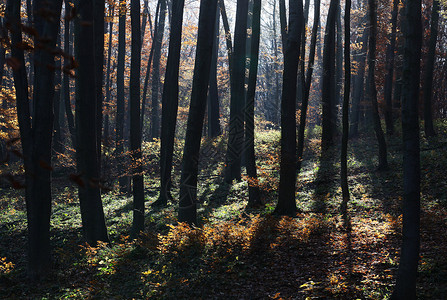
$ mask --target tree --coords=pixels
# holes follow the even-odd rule
[[[220,125],[219,102],[217,72],[218,53],[219,45],[219,9],[217,9],[216,14],[216,20],[215,31],[216,29],[215,37],[215,41],[213,47],[213,53],[211,71],[209,86],[207,102],[208,106],[208,136],[212,137],[216,137],[220,135],[221,131]]]
[[[159,131],[160,131],[159,108],[159,95],[160,73],[160,68],[161,50],[165,26],[166,6],[166,0],[160,0],[160,12],[157,29],[154,35],[154,41],[153,39],[154,47],[153,61],[152,80],[152,109],[151,138],[157,138],[160,136]]]
[[[335,133],[335,119],[333,107],[335,101],[335,85],[334,81],[335,71],[335,31],[337,7],[339,4],[339,0],[331,0],[326,25],[326,30],[324,42],[322,89],[322,136],[321,140],[322,150],[325,151],[332,145]]]
[[[317,38],[318,29],[320,20],[320,0],[315,0],[314,11],[314,22],[311,37],[311,41],[308,66],[305,78],[304,93],[301,106],[300,117],[300,121],[298,133],[297,160],[297,169],[296,173],[298,174],[301,169],[302,159],[304,147],[304,142],[305,130],[307,114],[312,76],[314,68],[315,55]]]
[[[260,28],[261,0],[253,0],[253,8],[252,31],[250,53],[250,64],[248,84],[244,113],[245,123],[245,155],[247,174],[249,178],[248,185],[249,195],[248,206],[256,206],[261,204],[256,167],[256,160],[254,146],[254,105],[256,86],[259,52]]]
[[[131,62],[130,85],[130,145],[133,173],[132,180],[133,178],[133,225],[132,230],[133,236],[144,230],[144,184],[143,179],[141,143],[140,108],[140,77],[141,55],[140,11],[140,0],[131,0]]]
[[[119,22],[118,45],[117,70],[117,93],[116,116],[116,133],[115,140],[116,144],[115,153],[116,157],[120,160],[118,164],[120,170],[124,169],[124,165],[122,161],[124,153],[124,117],[125,111],[124,88],[124,81],[125,63],[124,65],[126,46],[125,36],[126,34],[126,5],[125,1],[120,1],[119,12]],[[121,191],[124,191],[126,186],[126,178],[122,175],[119,180],[119,183]]]
[[[96,90],[99,83],[96,82],[95,47],[95,23],[94,6],[92,2],[87,1],[78,4],[79,19],[76,20],[75,26],[75,57],[79,64],[76,75],[76,130],[77,138],[76,152],[77,170],[80,176],[79,189],[79,196],[84,237],[90,245],[95,246],[98,241],[109,242],[108,238],[100,192],[99,181],[100,174],[99,163],[97,130],[98,114],[97,95]],[[102,67],[102,61],[98,62]]]
[[[392,27],[389,39],[389,44],[387,45],[386,60],[386,72],[384,88],[385,116],[386,130],[387,134],[392,135],[394,132],[394,123],[392,109],[392,92],[393,86],[394,64],[394,55],[396,42],[397,24],[398,9],[399,0],[393,0],[393,7],[391,21],[391,27]]]
[[[17,111],[24,159],[25,175],[25,197],[27,210],[28,230],[28,275],[33,280],[39,280],[47,274],[50,267],[50,227],[51,205],[51,158],[53,123],[54,77],[54,51],[60,23],[36,15],[36,28],[35,41],[40,47],[34,52],[35,58],[42,63],[35,65],[34,114],[31,122],[28,94],[28,87],[23,49],[20,15],[20,1],[8,1],[7,8],[7,17],[11,32],[11,55],[19,64],[13,69],[14,83],[16,89]],[[46,11],[53,15],[55,20],[59,20],[61,11],[62,2],[58,0],[44,2]],[[35,1],[35,7],[37,11],[43,9],[44,1]]]
[[[432,100],[433,88],[433,75],[436,52],[436,47],[438,31],[439,15],[439,0],[433,0],[433,4],[432,11],[430,33],[429,46],[426,63],[424,78],[423,94],[424,96],[424,129],[426,137],[432,137],[436,135],[433,124]]]
[[[392,299],[416,299],[416,283],[420,245],[420,147],[418,110],[419,94],[421,49],[422,43],[421,0],[407,0],[405,8],[405,26],[403,26],[405,39],[404,45],[402,95],[402,126],[403,148],[403,201],[402,205],[403,215],[402,242],[400,258],[396,284],[393,291]]]
[[[70,29],[70,24],[69,11],[71,11],[71,4],[69,0],[65,0],[65,10],[66,14],[64,22],[64,54],[65,52],[64,61],[64,67],[63,71],[64,75],[63,80],[63,96],[66,116],[69,130],[73,146],[75,147],[76,143],[76,137],[73,112],[71,108],[70,91],[70,78],[72,69],[74,66],[74,61],[73,57],[70,53],[70,42],[71,38]]]
[[[105,104],[106,110],[105,108],[104,123],[104,131],[103,135],[105,144],[108,146],[110,145],[109,142],[110,135],[109,130],[109,116],[108,107],[111,100],[111,65],[112,47],[113,25],[114,6],[113,5],[110,12],[109,31],[108,29],[109,35],[108,46],[106,79],[106,88],[105,86],[106,92]]]
[[[153,204],[165,206],[167,201],[173,199],[170,193],[171,185],[171,180],[172,164],[174,148],[174,143],[178,105],[178,80],[180,59],[181,41],[182,28],[184,4],[184,0],[173,0],[173,7],[171,27],[168,58],[165,76],[165,80],[163,89],[162,104],[161,144],[160,163],[161,176],[160,181],[160,192],[159,199]]]
[[[369,34],[369,30],[368,26],[364,26],[366,27],[363,31],[362,35],[359,39],[362,46],[357,56],[356,63],[358,64],[358,68],[355,76],[353,79],[353,90],[352,101],[351,118],[352,120],[349,132],[351,137],[354,137],[358,135],[358,130],[360,115],[361,102],[364,97],[365,83],[365,76],[366,56],[368,44]]]
[[[217,5],[217,0],[201,0],[200,7],[196,55],[190,106],[187,125],[185,144],[183,153],[181,179],[180,189],[179,212],[178,218],[180,222],[185,222],[191,224],[197,224],[197,213],[196,209],[197,201],[197,187],[198,165],[201,137],[206,106],[207,90],[209,80],[211,61],[215,30],[214,31]]]
[[[275,213],[281,215],[291,215],[295,214],[297,210],[295,198],[296,172],[296,102],[297,84],[298,66],[300,55],[300,47],[304,22],[303,13],[303,1],[289,1],[289,23],[284,55],[284,66],[281,111],[281,146],[279,196],[278,203],[275,209]]]
[[[97,149],[96,153],[97,157],[99,171],[101,168],[101,150],[102,140],[103,118],[103,105],[104,101],[103,88],[103,80],[104,74],[103,70],[104,62],[104,49],[105,7],[105,0],[94,0],[94,4],[93,8],[94,12],[94,20],[95,24],[94,29],[94,43],[95,69],[96,101],[96,143]],[[100,170],[98,174],[101,174]]]
[[[342,199],[342,211],[345,221],[345,225],[347,225],[347,205],[349,201],[349,190],[347,174],[347,160],[349,129],[349,105],[351,82],[351,73],[350,50],[350,20],[351,0],[346,0],[345,7],[345,14],[344,19],[345,29],[344,58],[345,76],[342,118],[342,127],[343,129],[341,151],[341,177]]]
[[[375,81],[375,73],[376,51],[377,23],[377,11],[376,4],[375,0],[368,0],[369,7],[370,29],[369,39],[368,60],[368,96],[372,104],[372,114],[375,134],[378,141],[379,151],[379,161],[378,170],[384,170],[388,169],[386,141],[384,135],[381,125],[378,107],[377,96],[377,91]]]
[[[226,158],[225,181],[229,183],[234,179],[241,180],[241,160],[242,148],[244,137],[244,119],[242,110],[244,105],[245,63],[247,28],[248,6],[248,0],[238,0],[237,3],[233,53],[232,54],[232,74],[230,80],[231,89],[230,110],[229,133]]]

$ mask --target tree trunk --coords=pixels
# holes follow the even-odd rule
[[[248,6],[248,0],[238,0],[237,5],[235,30],[234,45],[234,51],[232,55],[233,63],[233,72],[231,78],[230,121],[229,122],[229,135],[226,158],[225,181],[229,183],[234,179],[241,180],[241,163],[242,147],[244,139],[244,118],[242,110],[244,105],[245,79],[245,64],[246,46],[247,28]]]
[[[402,206],[403,212],[402,247],[396,283],[391,299],[416,299],[416,283],[420,245],[420,146],[419,129],[418,106],[419,99],[420,65],[422,38],[421,7],[421,0],[407,0],[405,8],[405,34],[403,70],[402,106],[403,163],[403,202]]]
[[[97,94],[96,90],[97,86],[96,78],[95,51],[95,29],[94,4],[91,2],[83,2],[78,4],[79,19],[76,20],[75,26],[75,57],[79,64],[77,69],[76,84],[76,123],[77,143],[76,148],[77,170],[82,181],[79,185],[79,196],[84,238],[89,245],[95,246],[98,241],[109,242],[108,238],[101,198],[99,183],[99,158],[97,152],[98,148],[97,129],[98,115]],[[100,26],[103,26],[99,20]]]
[[[178,218],[179,222],[185,222],[191,224],[197,224],[197,187],[198,165],[201,137],[206,105],[207,89],[209,78],[215,31],[214,29],[215,23],[217,4],[217,0],[201,0],[200,7],[197,44],[190,108],[188,117],[185,144],[183,153],[181,183],[180,188],[179,213]]]
[[[433,90],[433,79],[434,67],[436,55],[436,47],[438,31],[439,15],[439,0],[433,0],[432,14],[431,19],[430,38],[424,77],[423,96],[424,94],[424,129],[426,137],[432,137],[436,135],[433,124],[432,100]]]
[[[257,179],[256,161],[254,145],[254,130],[255,126],[254,121],[254,106],[256,86],[259,52],[260,30],[261,0],[253,0],[252,21],[252,31],[250,53],[250,64],[246,103],[244,111],[245,123],[245,157],[247,174],[249,179],[248,184],[249,193],[248,206],[253,207],[260,205],[261,203],[258,178]]]
[[[344,18],[345,26],[344,60],[345,79],[344,86],[344,92],[342,114],[342,127],[343,129],[341,151],[341,175],[342,201],[341,210],[344,218],[345,226],[348,226],[347,206],[349,201],[349,194],[347,161],[349,129],[349,104],[351,80],[351,72],[350,49],[350,24],[351,0],[346,0],[345,7],[345,14]]]
[[[160,12],[157,30],[154,34],[154,54],[153,59],[152,82],[151,92],[152,94],[152,109],[151,138],[158,138],[160,135],[160,129],[159,106],[159,95],[160,73],[160,68],[161,50],[163,38],[165,24],[166,10],[166,0],[160,0]]]
[[[61,118],[60,113],[61,101],[61,61],[62,57],[59,57],[55,63],[55,88],[53,104],[54,119],[54,123],[53,128],[54,126],[53,145],[53,152],[62,153],[64,148],[62,137],[61,128]],[[57,41],[57,47],[61,47],[61,39],[60,34],[58,34]]]
[[[116,117],[116,145],[115,156],[118,161],[118,170],[122,171],[125,167],[123,162],[124,158],[124,118],[125,110],[124,87],[125,58],[126,46],[125,36],[126,36],[126,4],[121,1],[119,9],[119,22],[118,45],[117,70],[117,94]],[[119,179],[119,183],[121,192],[125,191],[127,185],[126,181],[127,181],[126,177],[120,174]]]
[[[71,38],[70,29],[70,22],[69,18],[65,18],[64,23],[64,49],[65,55],[64,59],[64,63],[63,92],[64,104],[67,121],[73,147],[76,148],[76,135],[75,130],[74,119],[70,97],[70,72],[72,71],[73,57],[70,50],[70,36]],[[68,15],[69,0],[65,0],[66,14]]]
[[[287,43],[285,48],[282,98],[281,107],[281,147],[280,170],[279,197],[278,203],[275,209],[275,214],[284,215],[294,215],[297,211],[295,196],[296,174],[296,102],[298,65],[300,57],[300,49],[302,34],[304,29],[303,6],[302,0],[289,2],[289,23],[287,37]]]
[[[112,44],[113,30],[113,26],[114,6],[112,6],[110,14],[111,19],[109,22],[109,34],[108,49],[107,60],[106,83],[106,96],[105,103],[104,126],[104,133],[103,133],[105,145],[109,146],[110,133],[109,132],[109,106],[111,102],[111,68]]]
[[[131,63],[130,86],[130,146],[133,170],[133,219],[132,234],[135,238],[140,232],[144,230],[144,188],[142,162],[141,141],[140,110],[140,78],[141,56],[141,43],[140,20],[140,0],[131,0]]]
[[[96,140],[97,149],[96,153],[98,162],[99,177],[101,173],[101,151],[102,139],[103,117],[103,109],[104,99],[103,90],[104,48],[104,30],[105,22],[104,24],[105,14],[105,0],[94,0],[94,6],[93,4],[95,25],[94,28],[94,47],[95,69],[96,101]]]
[[[393,8],[391,20],[391,33],[389,38],[391,42],[387,45],[386,60],[386,72],[384,88],[385,115],[386,133],[391,136],[394,132],[394,123],[392,111],[393,111],[392,102],[393,79],[394,73],[394,56],[396,41],[397,24],[398,8],[399,0],[393,0]]]
[[[233,50],[232,45],[231,33],[227,16],[225,7],[224,0],[218,0],[218,2],[222,18],[224,30],[225,32],[225,38],[228,57],[229,72],[230,78],[230,83],[231,81],[231,77],[233,73],[233,69],[232,64],[233,63],[232,54]]]
[[[384,170],[388,169],[387,156],[387,149],[386,142],[383,131],[381,126],[379,112],[378,110],[377,93],[375,81],[375,72],[376,50],[377,21],[376,0],[368,0],[369,6],[370,28],[369,42],[368,61],[368,76],[369,80],[368,89],[369,90],[368,95],[371,101],[372,109],[372,114],[374,126],[374,130],[378,141],[379,151],[379,161],[378,170]]]
[[[151,65],[153,61],[154,48],[156,43],[154,42],[154,38],[155,34],[158,30],[159,22],[159,17],[158,17],[160,9],[160,5],[162,0],[160,0],[157,4],[156,12],[155,17],[155,22],[154,29],[151,33],[152,39],[152,43],[148,61],[147,64],[146,72],[143,89],[143,94],[141,108],[141,112],[140,121],[142,136],[143,138],[143,134],[144,120],[146,103],[148,87],[149,85],[149,81]]]
[[[360,40],[362,44],[361,50],[357,55],[358,72],[355,76],[353,86],[352,107],[351,112],[352,120],[350,128],[350,136],[354,137],[358,135],[358,129],[360,116],[361,106],[362,99],[364,98],[365,80],[365,75],[366,57],[369,35],[369,30],[365,28],[363,32],[362,36]]]
[[[153,204],[163,206],[167,205],[167,201],[173,199],[170,192],[171,186],[172,162],[173,158],[176,123],[178,108],[178,82],[180,58],[181,44],[182,27],[184,4],[184,0],[173,0],[173,7],[172,18],[169,47],[169,52],[166,71],[162,100],[162,118],[160,166],[161,173],[160,192],[159,199]]]
[[[54,74],[54,51],[57,37],[60,27],[60,22],[52,22],[36,15],[34,19],[39,36],[46,38],[39,41],[43,47],[34,52],[34,58],[41,63],[35,65],[33,110],[34,114],[32,119],[33,137],[32,160],[34,175],[34,179],[32,185],[32,190],[31,211],[35,218],[36,226],[31,226],[38,230],[38,232],[30,232],[30,244],[34,243],[34,239],[42,239],[45,243],[49,243],[49,235],[51,208],[51,157],[53,125]],[[59,20],[61,12],[62,0],[54,0],[52,1],[35,1],[34,6],[37,12],[44,7],[54,13],[54,19]],[[35,262],[38,258],[29,259]],[[32,256],[40,254],[32,253]],[[49,248],[49,244],[44,246]]]
[[[305,77],[304,94],[302,101],[300,115],[300,122],[298,134],[297,159],[297,168],[296,173],[299,174],[301,169],[304,146],[305,130],[310,91],[314,66],[316,46],[317,36],[320,19],[320,0],[315,0],[314,11],[314,21],[312,31],[311,41],[308,66],[307,73]]]
[[[333,107],[335,101],[335,84],[334,80],[335,72],[335,43],[336,41],[335,36],[336,18],[337,8],[339,4],[339,0],[331,0],[326,25],[326,30],[324,42],[323,67],[322,90],[322,134],[321,145],[323,151],[326,151],[333,143],[335,132],[335,128],[336,124]]]
[[[208,136],[213,138],[219,136],[221,133],[220,123],[219,102],[217,74],[218,48],[219,50],[219,10],[217,10],[216,21],[215,30],[216,28],[215,39],[213,46],[213,53],[212,62],[208,95]]]

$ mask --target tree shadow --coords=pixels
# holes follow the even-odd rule
[[[315,179],[313,182],[314,188],[314,192],[312,197],[313,201],[312,207],[312,211],[319,213],[326,214],[328,209],[328,205],[327,201],[333,193],[337,185],[339,176],[337,176],[334,161],[334,151],[330,149],[330,152],[324,153],[321,154],[319,162],[318,169]]]

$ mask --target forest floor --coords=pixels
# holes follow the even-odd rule
[[[348,169],[351,198],[348,209],[351,227],[345,228],[339,211],[341,196],[339,173],[339,149],[335,149],[326,159],[321,159],[319,151],[319,130],[308,132],[302,171],[298,179],[296,196],[299,212],[294,218],[273,216],[279,180],[279,131],[257,131],[255,139],[261,190],[265,205],[258,209],[247,209],[247,181],[227,185],[222,180],[225,152],[225,137],[205,141],[202,146],[198,192],[200,227],[192,228],[176,222],[176,200],[166,208],[150,208],[158,195],[158,162],[159,141],[144,144],[146,204],[146,230],[136,241],[129,238],[132,219],[132,196],[119,193],[114,177],[116,164],[107,151],[103,162],[106,184],[115,188],[103,194],[104,209],[111,242],[94,248],[82,243],[81,221],[76,185],[69,180],[69,173],[75,173],[73,160],[68,153],[54,160],[53,203],[51,225],[53,272],[39,285],[31,285],[26,278],[26,215],[23,190],[0,188],[0,298],[9,299],[132,299],[387,299],[392,290],[398,265],[401,240],[402,159],[400,134],[387,138],[390,170],[377,173],[377,144],[372,131],[350,140]],[[447,292],[447,122],[438,124],[438,137],[431,140],[421,139],[422,192],[421,249],[418,283],[418,299],[445,299]],[[182,145],[178,142],[175,152],[173,197],[177,200]],[[18,164],[2,165],[2,174],[21,172]]]

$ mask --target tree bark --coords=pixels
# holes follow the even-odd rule
[[[304,28],[303,7],[303,1],[289,1],[289,23],[287,35],[287,42],[284,55],[284,63],[283,84],[281,108],[281,147],[280,170],[279,196],[278,203],[275,209],[275,214],[284,215],[294,215],[297,211],[295,196],[296,176],[296,105],[297,82],[298,68],[300,54],[300,49],[302,34]]]
[[[247,174],[249,179],[248,182],[249,197],[248,202],[248,206],[252,207],[259,206],[261,202],[256,166],[256,159],[254,145],[254,130],[255,126],[254,121],[254,107],[256,86],[259,52],[260,30],[261,0],[253,0],[252,34],[251,38],[250,57],[250,64],[248,84],[244,113],[245,121],[245,157]]]
[[[298,133],[297,160],[297,168],[296,173],[299,174],[301,169],[304,146],[305,130],[307,114],[312,76],[314,68],[315,55],[316,47],[317,36],[320,19],[320,0],[315,0],[314,11],[314,21],[312,31],[311,41],[308,66],[305,78],[304,93],[301,106],[300,117],[300,121]]]
[[[394,70],[394,56],[396,41],[397,25],[397,21],[399,0],[393,0],[393,7],[391,21],[391,33],[389,38],[390,40],[387,46],[386,59],[386,72],[384,88],[385,115],[386,133],[391,136],[394,132],[394,127],[392,99],[393,82]]]
[[[161,50],[165,26],[166,8],[166,0],[160,0],[160,12],[157,30],[154,34],[154,47],[152,77],[152,85],[151,89],[152,97],[152,108],[151,139],[160,137],[160,129],[159,106],[159,95],[160,73],[160,68]]]
[[[208,136],[213,138],[219,136],[221,133],[220,123],[219,102],[218,86],[217,77],[217,63],[218,59],[219,39],[219,8],[216,12],[215,39],[213,46],[213,51],[212,62],[208,95]]]
[[[64,52],[65,54],[64,59],[64,63],[63,92],[64,104],[67,121],[73,147],[76,148],[76,137],[74,121],[70,96],[70,72],[72,68],[73,61],[73,57],[70,50],[70,42],[71,38],[70,29],[70,22],[69,18],[65,18],[64,23]],[[68,9],[70,1],[69,0],[65,0],[66,13],[68,17]]]
[[[105,0],[94,0],[93,10],[94,8],[94,20],[95,24],[94,29],[94,46],[95,68],[96,101],[96,142],[97,148],[96,152],[98,163],[99,174],[101,174],[101,152],[103,121],[103,113],[104,97],[103,93],[104,63],[104,29],[105,25],[104,21],[105,17]]]
[[[344,18],[345,32],[344,55],[344,67],[345,73],[344,92],[342,114],[342,127],[343,129],[341,151],[341,174],[342,202],[341,209],[346,227],[348,224],[347,207],[349,200],[348,172],[347,163],[348,146],[349,128],[349,101],[350,97],[351,75],[350,46],[350,22],[351,0],[346,0],[345,7],[345,14]]]
[[[125,3],[120,3],[119,12],[119,22],[118,45],[117,70],[117,94],[116,117],[116,145],[115,156],[118,160],[118,169],[123,171],[124,167],[123,161],[124,159],[124,117],[125,111],[124,88],[125,57],[126,47],[125,37],[126,35],[126,7]],[[119,182],[121,192],[125,191],[127,185],[125,176],[120,175]]]
[[[176,124],[178,108],[178,95],[179,85],[178,81],[179,73],[182,27],[184,4],[184,0],[173,0],[173,7],[171,28],[169,46],[169,53],[167,63],[165,79],[163,90],[162,103],[161,145],[160,162],[161,177],[160,180],[160,192],[159,199],[153,204],[163,206],[167,205],[168,200],[173,200],[170,192],[171,186],[171,179],[174,144]]]
[[[242,148],[244,137],[244,119],[242,110],[244,105],[245,62],[246,48],[248,5],[248,0],[238,0],[237,5],[235,30],[234,45],[234,51],[232,55],[233,63],[233,72],[231,78],[230,120],[229,123],[229,135],[226,158],[225,181],[230,183],[235,179],[239,181],[241,178],[241,162]]]
[[[423,91],[424,99],[424,129],[426,137],[432,137],[436,135],[436,133],[433,124],[432,97],[433,93],[433,79],[434,67],[436,55],[436,47],[438,31],[439,15],[439,0],[433,0],[433,3],[431,20],[430,37],[425,70]]]
[[[335,72],[335,36],[336,18],[337,8],[339,4],[339,0],[331,0],[326,25],[326,30],[324,42],[323,67],[322,92],[322,134],[321,145],[323,151],[326,151],[333,143],[335,132],[335,128],[336,124],[333,107],[335,101],[335,84],[334,80]]]
[[[378,141],[379,151],[379,161],[378,170],[384,170],[388,169],[387,154],[387,149],[386,142],[383,131],[381,125],[378,107],[377,97],[377,93],[375,81],[375,72],[376,50],[377,22],[377,17],[376,0],[368,0],[369,6],[370,28],[369,42],[368,61],[368,76],[369,80],[368,89],[369,90],[368,95],[370,99],[372,106],[372,114],[375,134]]]
[[[106,97],[105,102],[104,125],[104,131],[103,136],[105,145],[109,146],[110,133],[109,130],[109,106],[111,102],[111,64],[112,48],[113,26],[114,6],[112,6],[110,14],[109,29],[108,51],[107,58],[106,84]]]
[[[416,283],[420,245],[420,149],[419,126],[418,108],[420,75],[420,65],[422,38],[421,7],[421,0],[407,0],[405,8],[405,29],[404,33],[405,37],[403,69],[402,104],[402,125],[403,147],[403,220],[401,253],[396,283],[391,299],[416,299]]]
[[[190,107],[187,124],[187,129],[184,149],[183,153],[181,183],[180,188],[179,213],[178,218],[180,222],[185,222],[191,224],[197,224],[197,186],[198,164],[203,123],[206,106],[207,86],[208,86],[215,29],[214,31],[217,5],[217,0],[201,0],[200,7],[197,43],[193,82]]]
[[[135,238],[140,232],[144,230],[144,188],[142,162],[141,141],[140,110],[140,78],[141,56],[141,43],[140,20],[140,0],[131,0],[131,62],[130,85],[130,146],[133,170],[133,219],[132,234]]]
[[[100,192],[99,181],[99,165],[97,140],[97,122],[101,122],[97,118],[98,114],[96,73],[95,56],[95,24],[94,3],[86,1],[78,4],[79,19],[76,20],[75,26],[75,57],[79,64],[77,69],[76,84],[76,124],[77,144],[76,150],[77,170],[82,181],[79,185],[79,196],[84,238],[89,245],[95,246],[98,241],[109,242],[108,238]]]
[[[360,115],[361,102],[364,97],[365,83],[365,76],[366,56],[368,44],[369,34],[369,29],[364,28],[362,36],[360,40],[362,44],[361,50],[357,54],[358,60],[357,58],[358,70],[355,76],[353,84],[352,107],[351,112],[352,120],[349,132],[351,137],[354,137],[358,135],[358,131]]]

